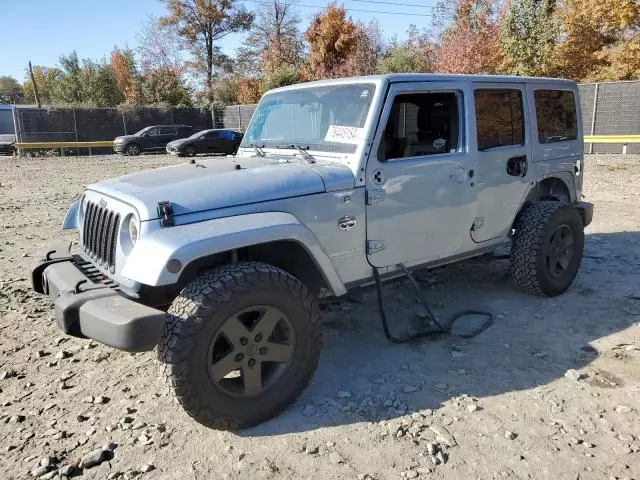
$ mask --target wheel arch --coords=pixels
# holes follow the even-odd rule
[[[293,215],[282,212],[266,212],[211,220],[194,224],[180,225],[155,231],[141,238],[123,267],[122,276],[146,286],[157,287],[170,291],[175,291],[194,279],[203,271],[223,264],[241,260],[259,261],[276,266],[299,278],[311,290],[326,288],[338,297],[347,292],[329,257],[314,234],[305,226],[299,223]],[[178,272],[172,273],[167,270],[168,262],[173,259],[178,260],[182,266]]]
[[[527,206],[546,200],[562,202],[569,205],[577,202],[573,179],[568,173],[564,172],[559,173],[547,176],[540,179],[531,186],[511,226],[515,226],[523,211]]]

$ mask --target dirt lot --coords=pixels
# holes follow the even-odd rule
[[[324,312],[325,344],[317,376],[298,402],[281,416],[257,428],[235,434],[208,430],[191,421],[172,400],[160,378],[155,353],[127,354],[88,341],[64,337],[55,326],[51,302],[29,291],[29,267],[49,244],[76,238],[58,229],[69,202],[88,182],[178,161],[164,156],[23,159],[0,158],[0,478],[29,478],[35,473],[50,478],[95,450],[94,466],[73,472],[81,478],[208,479],[402,479],[640,479],[640,157],[600,155],[587,159],[585,196],[596,204],[595,220],[588,229],[583,266],[573,287],[564,296],[547,300],[522,295],[509,281],[506,261],[474,260],[421,275],[423,291],[442,316],[467,307],[488,309],[496,313],[494,326],[471,340],[442,336],[407,345],[391,345],[385,340],[377,316],[373,292],[366,292],[360,301],[333,305]],[[385,287],[390,310],[397,322],[414,319],[419,310],[405,283]]]

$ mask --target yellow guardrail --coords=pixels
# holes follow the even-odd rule
[[[584,143],[596,143],[617,144],[621,144],[640,143],[640,135],[594,135],[590,136],[584,136]]]
[[[68,142],[20,142],[14,144],[16,148],[23,149],[36,149],[59,148],[87,148],[110,147],[113,145],[113,141],[91,141],[87,142],[83,141],[72,141]]]

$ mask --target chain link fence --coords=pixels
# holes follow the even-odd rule
[[[640,135],[640,81],[622,81],[579,85],[584,129],[586,135]],[[591,153],[622,153],[622,145],[612,144],[586,144],[585,151]],[[640,144],[628,144],[627,153],[640,153]]]
[[[112,108],[40,108],[16,106],[13,111],[16,135],[19,142],[74,141],[89,141],[112,140],[116,137],[122,135],[132,134],[147,126],[159,124],[182,124],[189,125],[198,130],[213,128],[213,119],[210,111],[190,108],[184,108],[168,110],[153,108],[120,109]]]

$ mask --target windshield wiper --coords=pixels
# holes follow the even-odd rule
[[[297,150],[304,159],[306,161],[311,164],[315,163],[315,159],[306,151],[311,147],[307,146],[303,146],[296,144],[289,144],[287,145],[277,145],[276,148],[281,149],[288,149],[293,148]]]
[[[254,143],[250,143],[244,146],[246,146],[253,148],[257,155],[257,156],[261,157],[265,157],[266,155],[264,151],[261,149],[265,146],[263,145],[258,145]]]

